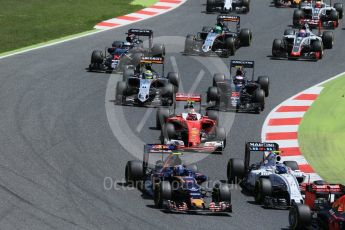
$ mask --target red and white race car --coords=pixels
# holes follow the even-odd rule
[[[157,129],[161,129],[161,140],[162,144],[173,144],[180,150],[202,152],[207,152],[211,153],[216,152],[220,152],[224,150],[226,143],[226,134],[224,128],[218,126],[218,111],[208,111],[207,115],[201,115],[201,95],[193,94],[188,94],[178,93],[176,96],[176,102],[182,102],[186,102],[184,109],[185,111],[177,115],[176,112],[176,103],[172,112],[169,108],[161,108],[157,109],[156,122]],[[196,112],[197,102],[199,105],[199,112]]]

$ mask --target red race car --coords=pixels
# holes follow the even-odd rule
[[[176,102],[183,102],[187,102],[184,107],[185,111],[176,116],[176,103],[172,112],[169,108],[161,108],[157,109],[156,122],[157,129],[161,129],[161,144],[174,144],[179,150],[203,152],[220,152],[224,150],[226,143],[226,134],[224,128],[218,127],[218,112],[214,111],[210,111],[205,115],[201,115],[201,96],[196,94],[186,94],[178,93],[176,96]],[[196,112],[196,103],[199,103],[199,112]]]
[[[305,204],[296,204],[291,207],[289,214],[289,223],[291,229],[317,229],[340,230],[345,230],[345,186],[338,184],[329,184],[323,181],[315,181],[315,182],[302,185],[301,190],[305,192]]]

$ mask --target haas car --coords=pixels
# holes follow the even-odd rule
[[[302,1],[303,0],[273,0],[273,3],[275,7],[299,7]]]
[[[240,184],[245,191],[253,194],[256,202],[263,205],[268,208],[287,208],[296,203],[303,203],[303,198],[301,192],[299,183],[303,182],[305,175],[299,170],[297,162],[293,161],[285,161],[280,164],[279,147],[277,143],[248,142],[245,146],[245,156],[244,160],[235,158],[229,160],[227,168],[227,176],[230,183],[240,180]],[[262,153],[263,157],[261,162],[252,164],[250,160],[251,155],[256,153]]]
[[[316,60],[322,59],[323,55],[324,49],[332,49],[334,42],[334,36],[332,31],[325,31],[321,34],[320,29],[318,35],[314,34],[309,28],[308,23],[303,28],[299,30],[287,29],[284,31],[284,35],[282,39],[274,39],[272,47],[272,54],[273,58],[303,59]]]
[[[202,184],[207,181],[207,177],[198,171],[197,165],[189,163],[195,161],[195,153],[191,154],[176,152],[176,146],[168,145],[147,144],[144,149],[144,156],[143,161],[131,161],[127,162],[125,170],[125,177],[127,184],[143,185],[140,189],[145,193],[153,197],[154,203],[157,208],[162,209],[167,212],[190,214],[220,214],[227,215],[232,212],[231,195],[228,185],[224,184],[217,184],[211,189],[203,187]]]
[[[269,80],[268,76],[260,76],[254,81],[254,61],[231,60],[230,65],[230,74],[231,78],[226,78],[224,74],[215,74],[213,78],[213,86],[209,87],[207,93],[207,101],[208,103],[207,110],[229,111],[244,112],[250,112],[259,113],[264,110],[265,104],[265,97],[269,96]],[[251,79],[247,79],[247,69],[252,70],[252,74]],[[235,74],[231,71],[235,69]]]
[[[235,54],[237,49],[242,46],[250,46],[252,39],[252,32],[248,29],[240,29],[240,16],[219,15],[217,18],[217,25],[214,27],[204,26],[201,33],[200,31],[197,35],[187,35],[185,42],[184,54],[189,55],[195,55],[214,56],[227,57]],[[232,31],[229,27],[230,22],[236,23],[236,30]]]
[[[115,99],[116,104],[125,105],[131,105],[152,107],[167,106],[171,106],[174,102],[174,98],[175,94],[178,90],[179,84],[179,74],[174,72],[169,72],[165,78],[164,73],[164,57],[146,57],[142,56],[140,63],[137,67],[130,66],[126,66],[123,72],[123,81],[119,81],[116,86]],[[160,74],[151,67],[154,64],[162,66],[162,73]]]
[[[338,184],[330,184],[323,181],[314,181],[314,182],[302,185],[305,191],[305,204],[294,204],[289,211],[289,219],[290,229],[317,229],[340,230],[345,229],[345,186]]]
[[[239,13],[248,13],[250,9],[250,0],[207,0],[206,5],[206,13],[211,13],[215,12],[228,13],[234,12]]]
[[[104,54],[102,50],[93,50],[91,57],[91,62],[88,69],[90,71],[111,73],[113,71],[122,71],[124,66],[129,65],[138,65],[140,61],[141,56],[164,57],[165,53],[165,47],[161,44],[157,44],[153,45],[153,31],[148,29],[129,29],[127,33],[126,41],[114,41],[111,48],[105,48]],[[148,48],[144,48],[144,43],[141,37],[149,37],[149,44]]]
[[[225,128],[219,127],[218,120],[218,113],[215,111],[211,111],[204,115],[201,114],[201,96],[196,94],[186,94],[178,93],[176,96],[176,102],[172,111],[168,108],[161,108],[157,109],[156,122],[157,129],[161,129],[161,144],[171,144],[176,145],[178,150],[185,151],[190,151],[210,153],[218,153],[223,151],[226,145],[226,137]],[[185,111],[179,114],[176,114],[176,105],[179,102],[187,102],[184,107]],[[196,112],[197,106],[195,103],[199,103],[199,112]]]
[[[335,3],[333,7],[329,5],[322,1],[312,1],[306,1],[301,4],[300,8],[295,10],[293,16],[293,25],[296,27],[300,27],[307,23],[313,28],[317,28],[319,25],[323,27],[330,28],[334,28],[338,27],[339,23],[339,19],[343,18],[343,3]]]

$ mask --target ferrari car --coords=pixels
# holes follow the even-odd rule
[[[269,96],[269,80],[268,76],[260,76],[254,81],[254,61],[231,60],[230,65],[230,75],[232,79],[226,78],[224,74],[215,74],[213,78],[213,86],[209,87],[207,93],[207,101],[208,103],[207,110],[229,111],[244,112],[252,112],[259,113],[264,110],[265,104],[265,97]],[[251,79],[247,79],[247,73],[246,69],[252,70],[252,75]],[[232,74],[232,69],[236,69],[236,74]]]
[[[169,72],[165,78],[164,72],[164,57],[141,57],[140,63],[137,67],[131,66],[127,66],[123,73],[123,81],[118,81],[115,94],[115,103],[122,105],[131,105],[151,107],[170,106],[174,103],[174,94],[178,91],[179,83],[179,74],[174,72]],[[162,67],[161,75],[151,67],[154,64],[163,66]]]
[[[263,205],[268,208],[287,208],[296,203],[304,203],[299,184],[302,183],[305,177],[303,173],[299,170],[298,165],[295,161],[285,161],[280,164],[279,147],[277,143],[246,142],[245,147],[245,156],[244,160],[235,158],[231,158],[228,163],[227,172],[228,181],[232,183],[240,180],[240,184],[245,191],[253,194],[256,202]],[[251,155],[256,153],[261,153],[263,157],[261,162],[251,164]]]
[[[178,213],[203,214],[228,214],[232,212],[231,195],[228,185],[224,184],[217,184],[211,189],[206,188],[201,185],[207,180],[207,177],[198,171],[197,165],[188,163],[195,157],[195,154],[189,154],[176,152],[176,147],[172,145],[167,145],[147,144],[144,148],[144,156],[143,161],[128,161],[125,170],[125,177],[127,184],[137,185],[145,193],[152,196],[156,207],[169,212]]]
[[[326,28],[334,28],[338,27],[339,23],[339,19],[343,18],[343,3],[334,3],[334,6],[329,5],[322,1],[306,1],[301,4],[300,8],[295,10],[293,16],[293,25],[296,27],[301,27],[307,22],[311,28],[316,28],[320,25]]]
[[[318,35],[314,34],[309,28],[307,23],[302,29],[298,30],[291,29],[287,29],[284,31],[284,35],[282,39],[274,39],[272,47],[272,54],[273,58],[303,59],[316,60],[322,59],[323,55],[324,49],[332,49],[334,42],[334,36],[332,31],[323,31],[322,35],[320,30]]]
[[[345,229],[345,186],[340,184],[330,184],[323,181],[315,181],[312,183],[308,183],[304,185],[305,191],[305,204],[294,204],[289,212],[289,219],[290,229],[320,229],[337,230],[341,230]]]
[[[111,48],[105,48],[104,54],[102,50],[93,50],[91,57],[91,62],[88,69],[89,71],[102,72],[110,73],[114,71],[122,71],[124,66],[129,65],[138,65],[140,61],[140,56],[164,57],[165,53],[165,47],[161,44],[157,44],[153,45],[153,31],[146,29],[129,29],[127,33],[126,41],[114,41]],[[143,41],[141,37],[149,37],[149,47],[145,49]]]
[[[217,25],[214,27],[204,26],[201,33],[200,31],[197,35],[187,35],[185,42],[184,54],[189,55],[198,55],[211,56],[209,55],[224,57],[235,55],[236,49],[242,46],[250,46],[252,39],[252,32],[248,29],[240,29],[240,16],[219,15],[217,18]],[[230,30],[229,25],[230,22],[236,23],[236,30],[234,31]]]
[[[184,107],[185,111],[179,114],[176,114],[176,105],[172,111],[168,108],[158,108],[156,118],[157,128],[161,129],[161,135],[160,139],[162,144],[171,144],[176,145],[179,150],[184,151],[191,151],[213,153],[219,153],[223,151],[226,145],[226,137],[225,128],[219,127],[218,120],[218,113],[214,111],[210,111],[207,115],[201,115],[201,95],[193,94],[185,94],[180,93],[176,94],[175,105],[179,102],[188,102]],[[195,103],[199,103],[199,112],[197,112]]]
[[[239,13],[248,13],[250,9],[250,0],[207,0],[206,7],[206,13],[211,13],[215,12],[228,13],[234,12]]]
[[[273,0],[274,6],[277,7],[299,7],[302,1],[303,0]]]

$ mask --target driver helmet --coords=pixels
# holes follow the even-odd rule
[[[152,71],[148,70],[146,70],[143,75],[143,79],[153,79],[153,75]]]
[[[214,32],[218,34],[221,34],[222,32],[222,28],[220,26],[216,26]]]
[[[280,164],[276,165],[276,173],[279,174],[286,174],[287,173],[287,169],[286,166],[282,165],[283,164]]]
[[[136,35],[134,34],[128,34],[127,38],[126,36],[126,41],[132,43],[134,42]]]
[[[174,175],[177,176],[183,176],[185,172],[185,169],[183,165],[178,165],[174,166]]]
[[[186,105],[185,104],[184,108],[187,109],[188,113],[190,114],[194,114],[195,112],[195,110],[194,101],[188,101]]]
[[[128,50],[128,48],[129,50],[132,45],[130,42],[124,42],[123,47]]]
[[[299,37],[306,37],[306,30],[302,29],[299,31]]]
[[[315,6],[315,8],[321,8],[322,6],[322,2],[320,1],[316,1]]]

